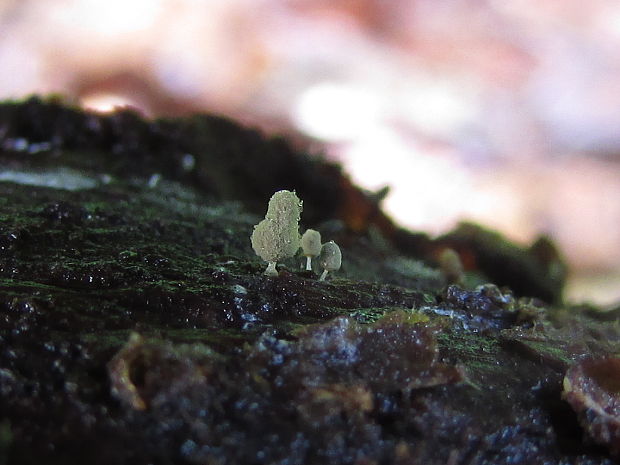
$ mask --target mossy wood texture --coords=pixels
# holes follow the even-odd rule
[[[557,253],[540,254],[541,246],[522,248],[471,225],[438,240],[400,230],[386,219],[372,199],[353,187],[336,167],[294,152],[279,140],[265,140],[256,133],[219,118],[203,116],[176,120],[144,121],[130,111],[106,116],[81,113],[56,103],[36,100],[0,105],[0,388],[0,464],[126,463],[191,464],[613,464],[617,450],[617,380],[600,371],[618,365],[618,312],[560,305],[562,268]],[[253,252],[249,238],[273,191],[293,188],[304,202],[303,231],[311,226],[343,249],[342,268],[326,282],[318,282],[315,272],[302,270],[305,256],[284,259],[278,277],[263,276],[264,262]],[[464,275],[459,285],[450,285],[437,260],[447,246],[463,257]]]

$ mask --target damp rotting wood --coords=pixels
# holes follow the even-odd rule
[[[551,243],[523,249],[484,229],[469,226],[437,240],[396,227],[381,211],[376,199],[354,187],[338,167],[291,150],[282,139],[268,139],[221,117],[205,116],[147,121],[127,110],[107,115],[87,114],[52,100],[34,99],[0,105],[0,159],[5,175],[0,178],[0,464],[126,463],[243,464],[540,464],[611,465],[617,454],[617,439],[601,440],[592,404],[615,422],[617,390],[604,373],[619,352],[618,312],[602,314],[592,307],[572,307],[561,304],[562,267]],[[283,260],[277,277],[263,276],[264,263],[253,253],[249,238],[270,195],[277,189],[295,189],[304,202],[302,229],[313,228],[343,249],[342,267],[328,282],[320,283],[302,254]],[[438,254],[448,246],[458,252],[464,268],[456,287],[439,268]]]

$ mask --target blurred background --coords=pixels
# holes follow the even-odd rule
[[[525,244],[542,232],[556,239],[572,270],[567,296],[573,301],[590,301],[606,305],[620,300],[620,7],[616,0],[534,0],[0,0],[0,99],[20,98],[33,93],[59,93],[80,104],[103,112],[129,104],[149,117],[182,115],[198,111],[218,112],[270,133],[289,134],[297,144],[341,163],[356,183],[371,191],[391,186],[383,207],[395,220],[409,228],[439,234],[452,228],[459,220],[470,219],[499,230],[513,240]]]

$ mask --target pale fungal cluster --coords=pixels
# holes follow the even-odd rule
[[[253,249],[268,265],[264,274],[271,276],[277,276],[276,263],[280,260],[295,255],[300,246],[299,221],[303,203],[294,192],[284,190],[274,193],[269,202],[265,219],[261,221],[255,226],[251,239]]]
[[[321,236],[319,232],[309,228],[301,238],[299,232],[299,222],[302,209],[302,202],[295,193],[287,190],[282,190],[273,194],[269,202],[267,213],[264,219],[255,226],[251,238],[252,246],[256,254],[269,264],[263,274],[270,276],[277,276],[276,264],[283,259],[294,256],[301,247],[306,258],[305,270],[312,271],[312,259],[319,256],[319,263],[324,271],[318,280],[323,281],[329,272],[337,271],[341,265],[341,250],[333,240],[321,245]]]

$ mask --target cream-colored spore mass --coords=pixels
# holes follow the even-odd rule
[[[277,277],[276,262],[295,255],[300,246],[299,223],[302,207],[302,202],[294,192],[283,190],[274,193],[269,202],[267,214],[264,219],[255,226],[251,239],[252,246],[257,255],[269,263],[265,274]]]

